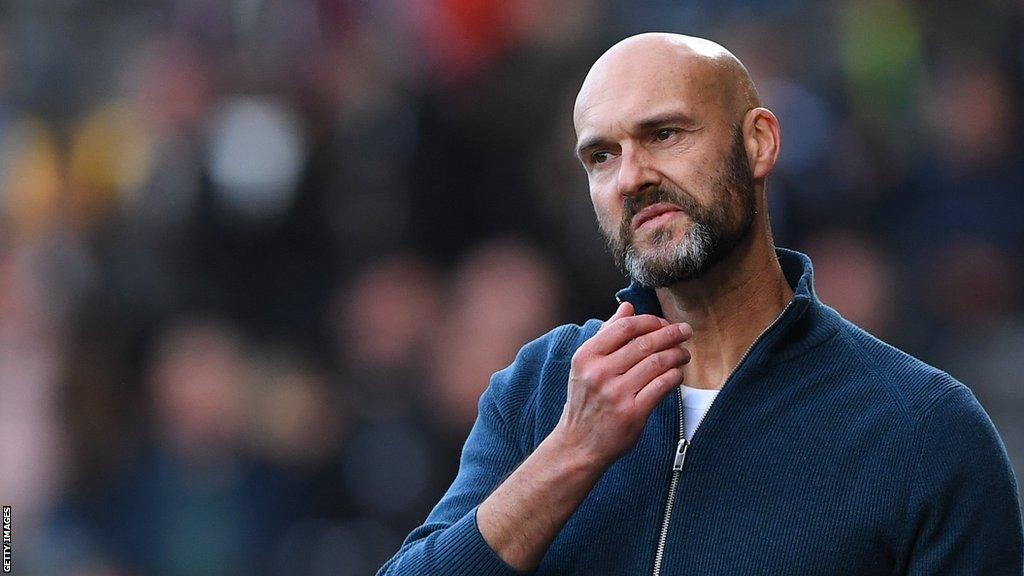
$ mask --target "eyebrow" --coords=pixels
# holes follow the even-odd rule
[[[605,138],[598,136],[593,136],[581,141],[576,148],[575,152],[577,157],[582,161],[586,153],[600,146],[605,143]]]
[[[634,125],[637,132],[643,132],[668,124],[677,124],[686,128],[690,128],[696,126],[697,122],[689,116],[680,112],[665,112],[667,113],[656,114],[645,118],[639,121]],[[606,143],[606,139],[602,136],[592,136],[580,141],[575,151],[578,158],[582,160],[585,154],[592,149],[597,148]]]

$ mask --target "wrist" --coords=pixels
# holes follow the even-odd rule
[[[586,449],[583,444],[573,441],[570,434],[559,424],[552,431],[541,443],[536,450],[554,455],[566,474],[594,480],[595,482],[607,469],[611,463],[601,456]]]

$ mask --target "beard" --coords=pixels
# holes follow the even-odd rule
[[[756,214],[754,182],[739,127],[734,125],[732,146],[724,169],[713,179],[710,198],[717,199],[709,206],[704,206],[691,194],[674,186],[653,188],[642,194],[628,197],[624,202],[622,218],[617,235],[605,232],[606,242],[616,262],[628,276],[645,286],[653,288],[665,287],[702,277],[718,263],[727,257],[749,234]],[[681,239],[673,242],[673,232],[668,226],[658,228],[650,232],[642,248],[636,245],[633,238],[632,219],[640,211],[648,206],[662,202],[674,205],[690,217],[691,223]],[[731,213],[738,208],[738,217]]]

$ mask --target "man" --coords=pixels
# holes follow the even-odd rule
[[[635,281],[618,295],[622,303],[609,320],[559,328],[524,347],[510,367],[496,374],[480,401],[478,418],[465,446],[458,477],[424,524],[413,532],[380,574],[752,574],[849,575],[1021,574],[1024,547],[1015,480],[997,432],[969,390],[949,376],[867,335],[815,299],[810,261],[799,253],[773,248],[764,185],[779,153],[778,119],[763,107],[743,65],[721,46],[699,38],[646,33],[620,42],[596,61],[581,87],[574,111],[579,157],[587,172],[597,218],[614,254]]]

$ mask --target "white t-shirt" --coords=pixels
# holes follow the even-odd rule
[[[684,415],[685,433],[687,440],[691,440],[698,425],[720,390],[716,389],[709,390],[693,388],[683,385],[682,388],[683,394],[682,399]]]

